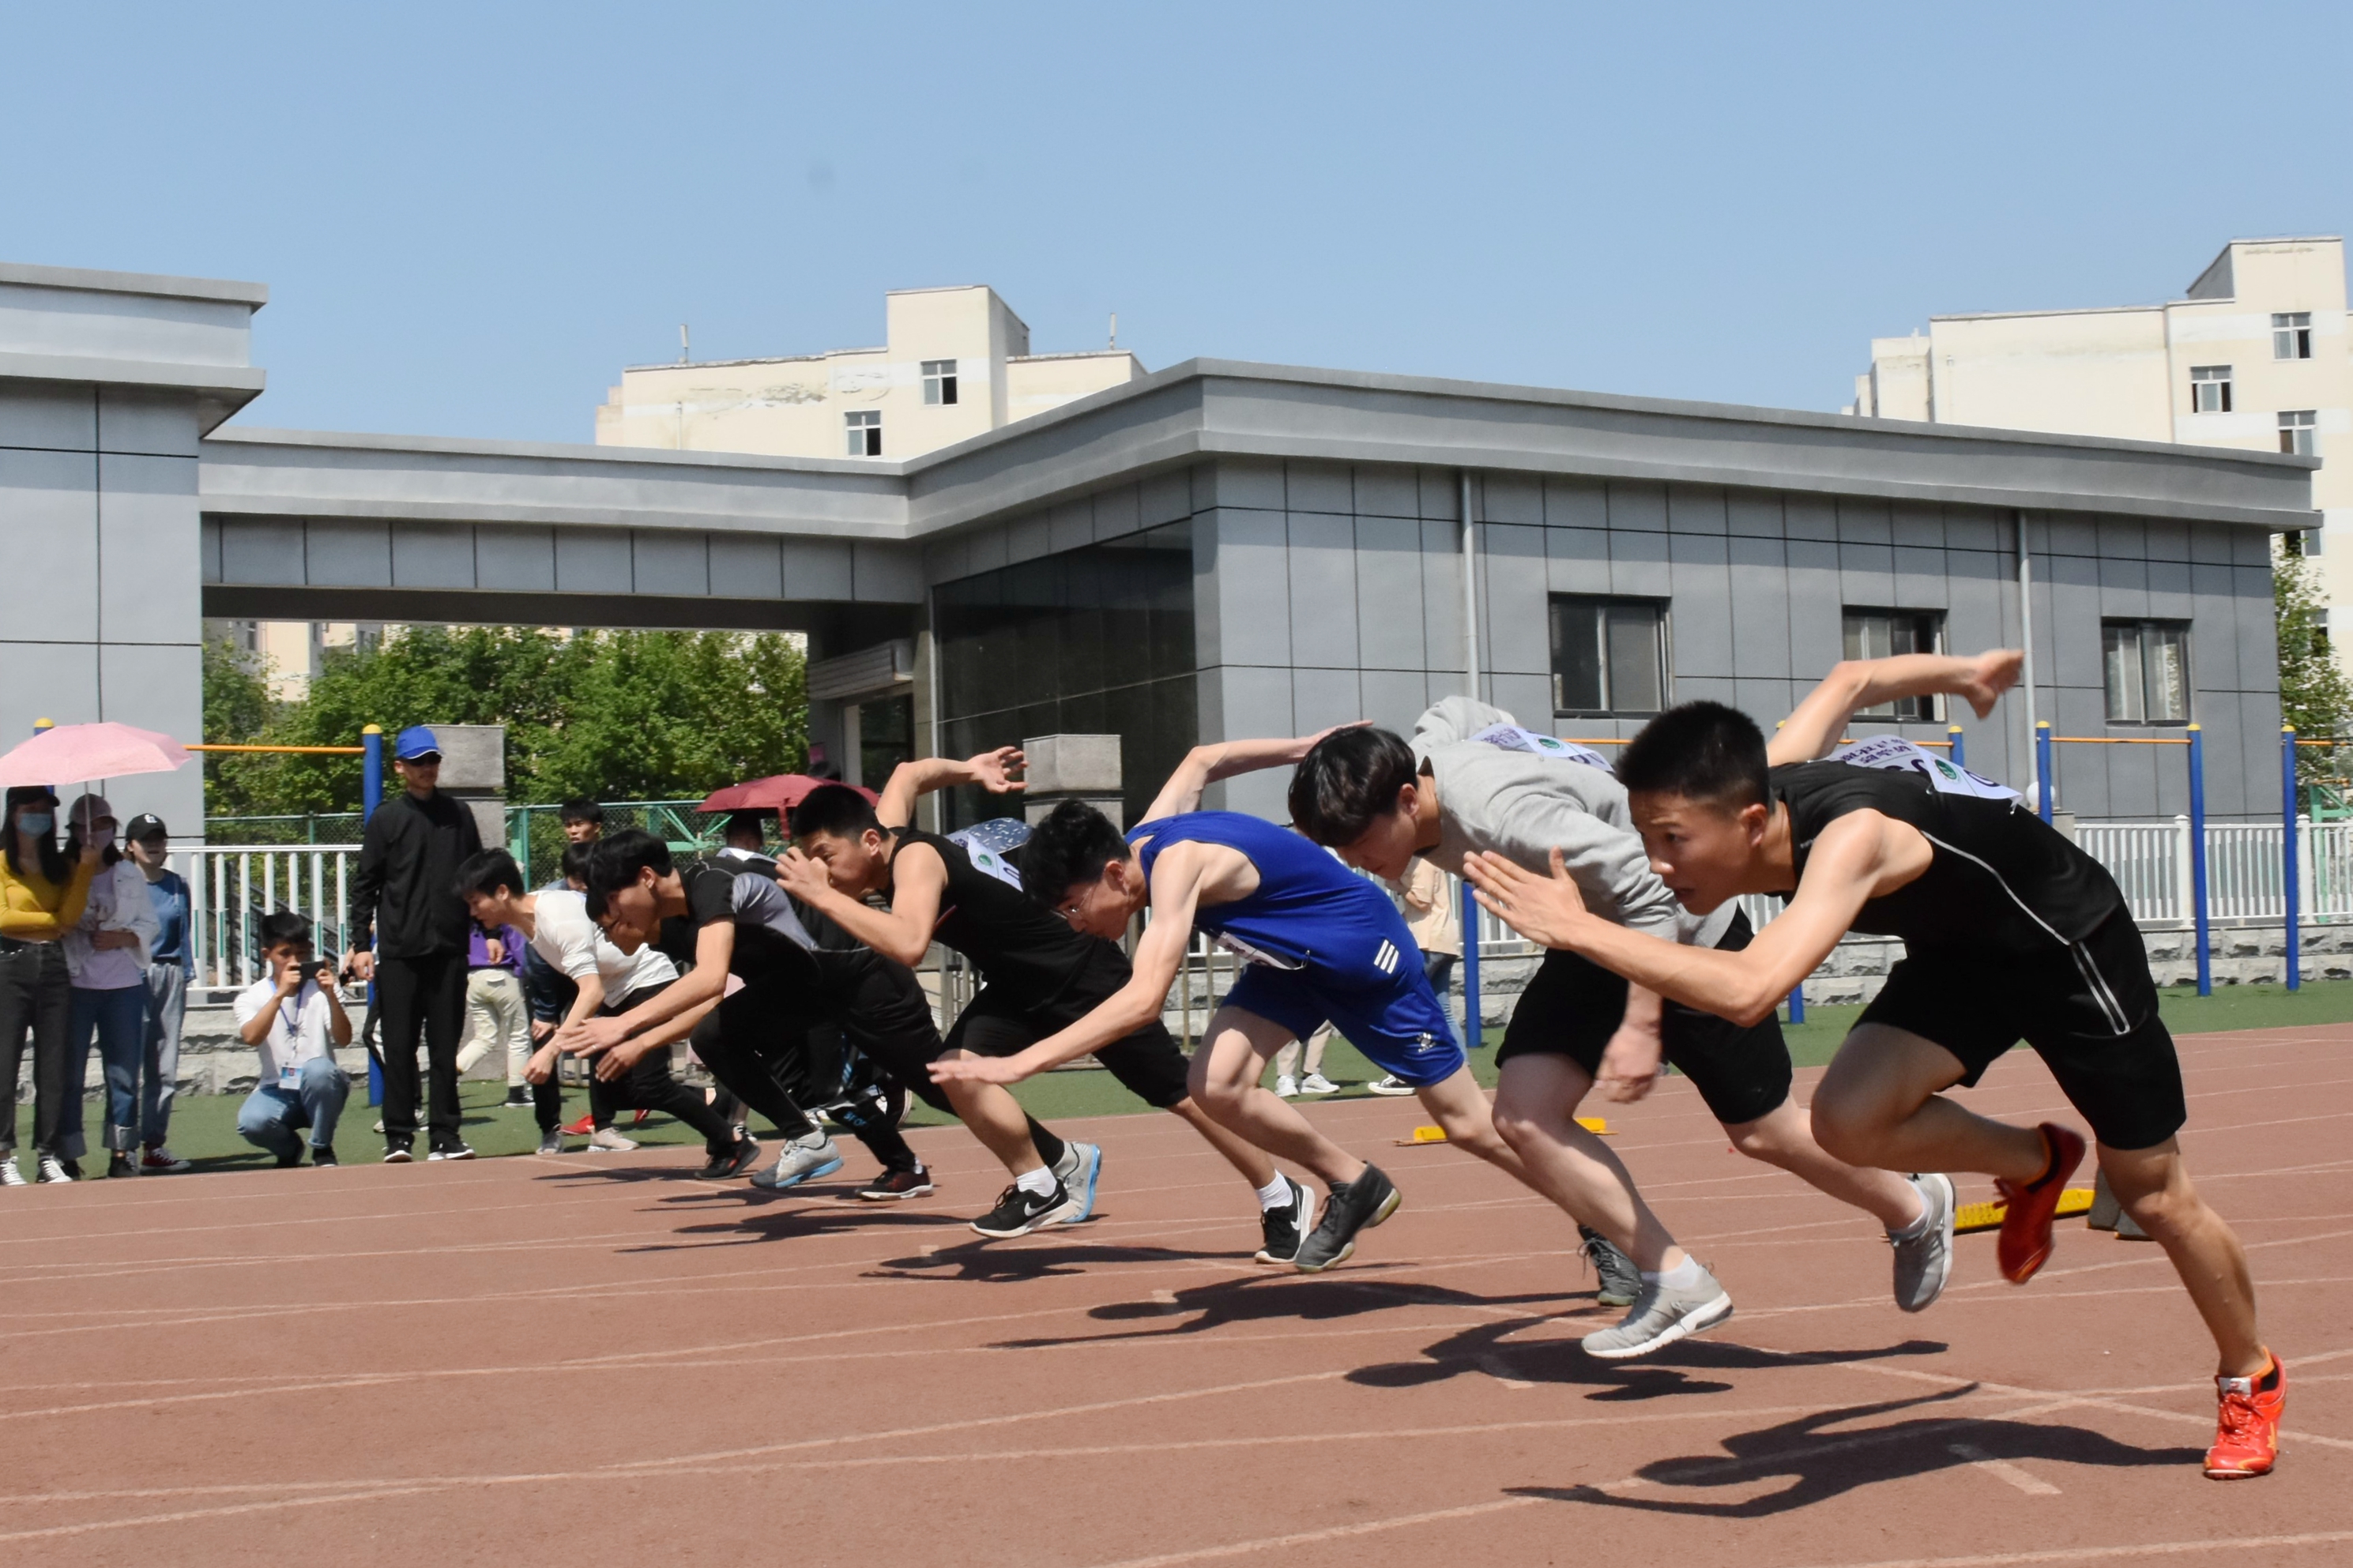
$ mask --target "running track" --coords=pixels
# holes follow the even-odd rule
[[[2055,1260],[2023,1290],[1993,1277],[1990,1237],[1963,1238],[1954,1288],[1927,1315],[1905,1318],[1886,1300],[1888,1252],[1864,1218],[1727,1152],[1684,1079],[1611,1115],[1616,1141],[1665,1218],[1735,1291],[1738,1317],[1678,1353],[1605,1368],[1573,1343],[1602,1317],[1560,1216],[1458,1152],[1389,1147],[1417,1119],[1411,1101],[1324,1104],[1310,1115],[1397,1176],[1408,1205],[1343,1270],[1314,1279],[1251,1266],[1256,1227],[1241,1184],[1173,1118],[1113,1118],[1083,1129],[1108,1147],[1100,1216],[1087,1226],[984,1247],[962,1226],[999,1184],[960,1131],[915,1134],[945,1184],[937,1198],[891,1209],[839,1202],[842,1185],[779,1199],[681,1177],[685,1152],[207,1176],[14,1191],[1,1199],[2,1563],[353,1563],[396,1555],[458,1563],[1111,1565],[1672,1562],[1677,1567],[2201,1562],[2250,1539],[2284,1568],[2352,1561],[2353,1161],[2353,1026],[2187,1037],[2192,1170],[2250,1245],[2272,1338],[2293,1371],[2287,1456],[2273,1479],[2221,1487],[2194,1468],[2211,1430],[2211,1349],[2158,1251],[2064,1224]],[[2005,1116],[2053,1112],[2061,1102],[2038,1062],[2018,1052],[1969,1102]]]

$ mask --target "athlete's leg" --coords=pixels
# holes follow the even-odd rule
[[[1583,1224],[1598,1230],[1644,1271],[1658,1274],[1679,1267],[1686,1255],[1650,1208],[1615,1152],[1576,1121],[1576,1110],[1592,1085],[1591,1075],[1577,1061],[1565,1055],[1532,1052],[1504,1061],[1493,1111],[1494,1131],[1519,1156],[1524,1181]]]
[[[1213,1120],[1189,1095],[1167,1110],[1188,1124],[1222,1155],[1256,1192],[1272,1184],[1277,1170],[1265,1152]]]
[[[1960,1081],[1968,1069],[1957,1056],[1929,1039],[1889,1025],[1863,1022],[1848,1034],[1816,1092],[1811,1106],[1812,1135],[1825,1152],[1850,1164],[1887,1170],[1968,1171],[2030,1184],[2044,1174],[2050,1152],[2039,1130],[1998,1122],[1968,1110],[1941,1092]]]
[[[1816,1142],[1808,1115],[1791,1100],[1784,1100],[1778,1108],[1747,1122],[1722,1124],[1732,1145],[1743,1154],[1793,1173],[1827,1194],[1873,1215],[1889,1230],[1900,1230],[1917,1223],[1923,1211],[1923,1197],[1911,1182],[1887,1169],[1850,1164],[1831,1156]]]
[[[1354,1184],[1367,1167],[1311,1126],[1294,1109],[1259,1085],[1268,1060],[1285,1040],[1298,1037],[1295,1030],[1230,1005],[1220,1006],[1210,1020],[1204,1043],[1193,1058],[1188,1079],[1190,1100],[1211,1118],[1259,1149],[1304,1168],[1331,1185]]]
[[[2253,1284],[2243,1248],[2227,1224],[2208,1205],[2190,1182],[2177,1140],[2170,1138],[2151,1148],[2124,1152],[2098,1144],[2098,1161],[2119,1204],[2166,1251],[2218,1346],[2220,1376],[2251,1377],[2265,1370],[2269,1357],[2258,1332]]]
[[[943,1087],[956,1115],[978,1141],[1017,1178],[1046,1165],[1031,1137],[1029,1118],[1004,1086],[961,1081]],[[953,1054],[968,1057],[975,1053],[959,1051]]]
[[[1096,1058],[1127,1090],[1155,1109],[1166,1110],[1187,1122],[1240,1173],[1256,1193],[1263,1193],[1275,1184],[1276,1170],[1264,1152],[1221,1125],[1190,1098],[1189,1063],[1166,1027],[1156,1022],[1095,1052]]]

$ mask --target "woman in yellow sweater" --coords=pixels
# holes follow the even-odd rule
[[[5,800],[5,828],[0,828],[0,1185],[25,1185],[16,1157],[16,1102],[26,1036],[31,1034],[35,1093],[34,1139],[42,1183],[79,1179],[74,1161],[59,1157],[58,1143],[70,1107],[78,1127],[81,1085],[68,1082],[72,982],[60,939],[80,921],[100,857],[93,843],[69,863],[55,838],[58,795],[39,785],[8,788]]]

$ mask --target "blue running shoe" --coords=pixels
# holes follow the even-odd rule
[[[1070,1196],[1062,1212],[1052,1217],[1050,1224],[1074,1225],[1089,1220],[1093,1213],[1103,1163],[1103,1153],[1099,1144],[1068,1141],[1062,1159],[1054,1166],[1054,1175],[1062,1183]]]

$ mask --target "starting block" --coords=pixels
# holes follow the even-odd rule
[[[1447,1135],[1442,1128],[1435,1125],[1422,1125],[1415,1128],[1410,1137],[1395,1141],[1398,1146],[1403,1147],[1448,1142]],[[1606,1119],[1598,1117],[1581,1117],[1577,1119],[1579,1126],[1598,1135],[1609,1135]]]
[[[1999,1228],[2007,1208],[2002,1201],[1996,1199],[1960,1205],[1955,1214],[1955,1232],[1964,1234]],[[2086,1215],[2093,1208],[2094,1189],[2071,1187],[2063,1190],[2053,1217],[2063,1218]]]

